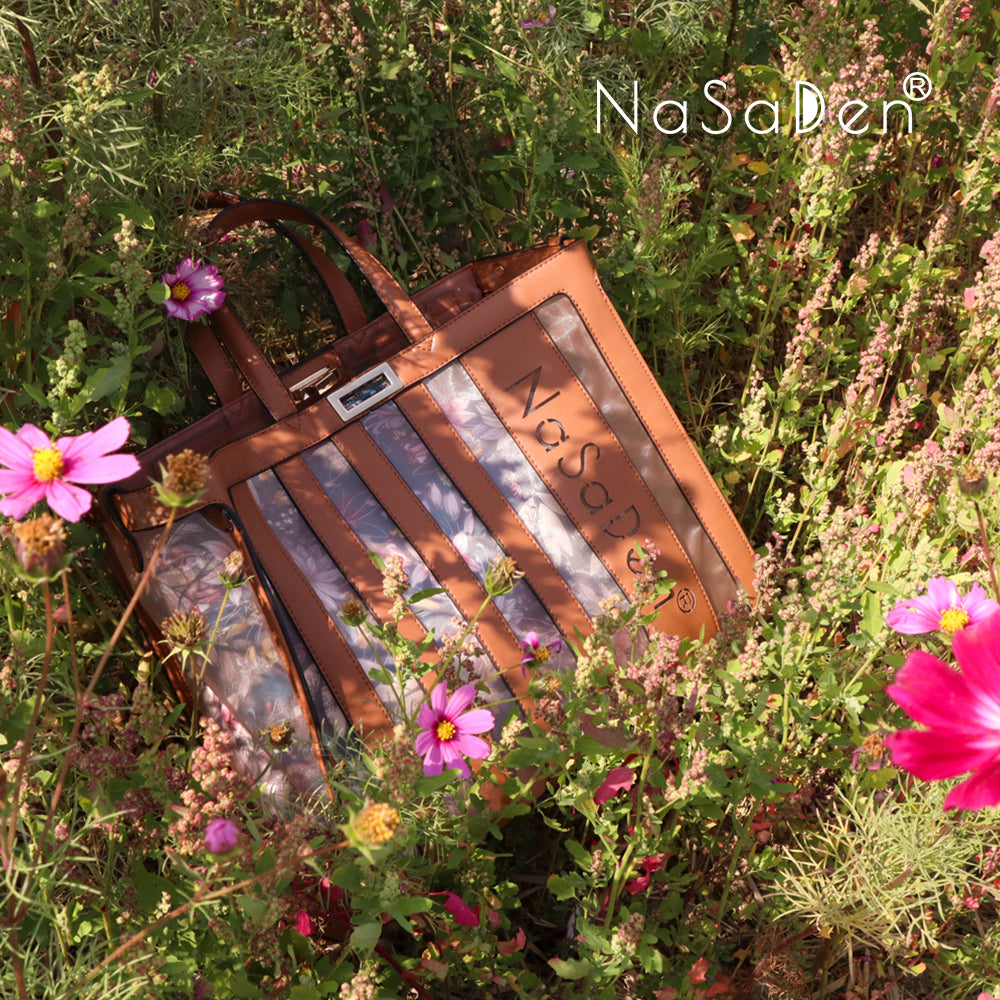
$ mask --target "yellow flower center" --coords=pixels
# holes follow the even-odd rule
[[[455,736],[457,731],[455,725],[451,721],[443,720],[437,724],[435,731],[439,741],[451,741]]]
[[[970,619],[968,614],[964,609],[951,607],[941,615],[941,628],[945,631],[952,634],[964,628],[968,623]]]
[[[51,482],[59,478],[64,470],[64,462],[61,452],[55,447],[35,449],[33,453],[33,469],[35,477],[39,482]]]
[[[178,301],[184,301],[190,296],[191,291],[188,285],[182,282],[176,282],[171,288],[170,297]]]
[[[543,646],[533,653],[533,658],[536,663],[545,663],[550,659],[551,653],[550,649],[546,646]]]

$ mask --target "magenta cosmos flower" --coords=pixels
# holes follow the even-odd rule
[[[236,825],[231,820],[219,817],[210,821],[206,827],[204,837],[207,849],[213,854],[222,855],[229,853],[236,845],[239,831]]]
[[[965,597],[961,597],[955,584],[946,578],[938,577],[928,581],[928,595],[898,602],[886,617],[887,624],[896,631],[906,634],[922,634],[941,630],[950,634],[975,625],[984,620],[1000,609],[996,601],[988,597],[982,587],[976,583]]]
[[[164,304],[168,315],[187,321],[192,321],[220,307],[225,299],[222,279],[214,265],[203,265],[200,261],[196,263],[190,258],[185,258],[175,273],[162,274],[162,282],[169,289],[169,295]]]
[[[521,662],[521,669],[522,675],[527,676],[527,665],[546,663],[552,655],[561,651],[563,641],[557,637],[553,642],[543,645],[536,631],[529,631],[519,643],[523,652]]]
[[[467,711],[476,694],[475,687],[472,683],[461,687],[448,699],[446,683],[440,682],[432,691],[429,704],[423,704],[418,715],[418,724],[425,730],[418,734],[415,744],[416,751],[424,758],[424,775],[439,775],[445,767],[458,769],[466,778],[470,775],[470,770],[463,757],[483,759],[489,754],[489,745],[475,734],[491,730],[495,721],[487,709]]]
[[[970,772],[971,776],[947,793],[943,808],[979,809],[1000,804],[1000,614],[995,614],[974,626],[962,629],[954,634],[953,649],[961,668],[958,672],[936,657],[921,651],[912,652],[886,692],[915,721],[930,728],[898,732],[885,738],[894,764],[904,768],[921,780],[939,780]]]
[[[125,417],[118,417],[99,430],[60,438],[54,442],[41,430],[32,424],[25,424],[15,434],[0,426],[0,466],[0,491],[5,497],[0,503],[0,513],[19,520],[39,501],[44,500],[55,513],[66,520],[76,522],[89,510],[92,500],[90,493],[71,484],[97,485],[113,483],[139,472],[139,463],[133,455],[109,454],[126,443],[130,428]]]

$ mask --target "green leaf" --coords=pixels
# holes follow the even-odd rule
[[[576,898],[576,888],[565,878],[557,874],[553,874],[548,879],[546,885],[550,893],[554,895],[557,900],[563,901]]]
[[[161,415],[166,416],[179,411],[182,405],[181,400],[173,390],[167,386],[150,383],[146,385],[144,393],[144,405]]]
[[[594,965],[588,960],[551,958],[548,962],[560,978],[573,980],[588,977],[594,973]]]
[[[245,915],[255,924],[261,924],[267,915],[268,909],[268,903],[264,900],[245,894],[237,897],[237,901]]]
[[[116,357],[110,365],[92,373],[88,378],[81,391],[89,401],[96,402],[116,391],[124,393],[131,369],[131,359],[126,353]]]
[[[330,875],[329,879],[332,885],[346,889],[349,891],[356,891],[361,888],[362,880],[362,873],[359,867],[352,862],[336,868]]]
[[[428,587],[414,593],[407,598],[407,603],[412,605],[442,593],[446,592],[445,588],[437,587]]]
[[[42,199],[38,199],[32,207],[32,212],[37,218],[44,219],[58,214],[63,210],[59,204]]]
[[[365,922],[356,927],[352,933],[349,944],[359,952],[369,952],[374,949],[381,935],[382,925],[380,921]]]

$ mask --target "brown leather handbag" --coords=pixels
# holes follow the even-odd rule
[[[103,494],[111,557],[130,588],[159,541],[168,515],[147,483],[167,455],[189,448],[210,457],[208,493],[175,522],[141,601],[140,614],[152,634],[172,612],[200,611],[215,637],[197,684],[203,707],[233,733],[243,767],[260,774],[277,804],[322,786],[322,755],[344,753],[348,732],[375,736],[394,723],[392,689],[370,677],[380,659],[340,611],[352,599],[384,622],[391,606],[369,553],[400,556],[412,587],[445,590],[417,604],[407,626],[415,637],[453,632],[482,606],[486,568],[498,557],[510,556],[525,576],[481,616],[476,632],[483,653],[474,664],[500,725],[528,688],[519,666],[527,632],[547,643],[587,632],[604,599],[624,596],[637,569],[635,543],[650,539],[662,553],[657,565],[677,583],[658,608],[657,629],[685,636],[711,633],[740,586],[752,591],[752,552],[739,526],[599,284],[586,246],[580,241],[548,244],[472,263],[410,297],[371,254],[329,222],[298,206],[274,200],[244,201],[219,213],[209,228],[213,239],[254,222],[272,222],[308,256],[336,303],[348,333],[287,372],[274,371],[229,303],[211,315],[212,327],[193,325],[189,340],[224,405],[141,455],[143,473]],[[312,239],[292,234],[283,223],[301,223],[338,242],[367,278],[387,312],[369,322],[350,283]],[[242,551],[253,575],[250,586],[227,591],[217,570],[233,549]],[[173,681],[190,696],[193,678],[170,657]],[[572,653],[566,641],[546,666],[571,669]],[[271,760],[275,730],[291,739]]]

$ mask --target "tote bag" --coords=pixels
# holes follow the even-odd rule
[[[340,610],[352,600],[385,623],[391,606],[369,553],[399,557],[414,589],[444,588],[419,604],[403,623],[411,638],[455,632],[486,600],[485,573],[496,558],[511,557],[524,577],[479,618],[473,676],[487,680],[481,702],[494,706],[498,729],[529,693],[520,666],[523,636],[534,631],[542,643],[564,640],[545,668],[572,670],[571,639],[587,633],[605,598],[626,596],[638,567],[636,545],[650,539],[661,552],[656,565],[677,583],[660,601],[655,629],[683,636],[710,635],[740,587],[752,593],[752,552],[737,522],[602,289],[586,246],[579,241],[553,243],[474,262],[410,296],[374,257],[335,226],[300,206],[259,199],[226,208],[209,227],[213,239],[252,223],[272,223],[305,254],[335,301],[347,333],[287,372],[274,370],[229,302],[191,330],[189,342],[214,384],[222,406],[139,456],[143,472],[102,494],[110,557],[126,587],[134,588],[169,519],[149,483],[167,455],[189,448],[209,457],[208,489],[199,504],[176,518],[139,605],[139,615],[152,637],[171,613],[199,611],[215,634],[208,658],[166,659],[174,684],[234,735],[240,767],[264,778],[265,791],[278,807],[323,787],[323,760],[347,753],[349,738],[377,738],[394,724],[394,692],[371,676],[381,662],[358,628],[344,624]],[[285,224],[301,224],[337,242],[361,270],[387,311],[369,322],[354,289],[318,243]],[[229,590],[218,576],[221,563],[234,549],[243,553],[251,583]]]

